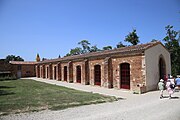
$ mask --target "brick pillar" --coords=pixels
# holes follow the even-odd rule
[[[48,71],[49,70],[48,72],[49,74],[49,79],[53,79],[52,68],[52,64],[50,62],[49,67]]]
[[[112,61],[110,57],[106,57],[104,60],[104,81],[103,86],[107,88],[112,88],[113,86],[112,72]]]
[[[45,65],[42,65],[42,78],[45,78]]]
[[[70,61],[68,62],[67,71],[67,80],[69,83],[73,82],[73,68],[72,61]]]
[[[36,65],[36,77],[39,78],[40,78],[40,66],[38,65]]]
[[[57,77],[57,81],[58,79],[60,82],[61,78],[61,65],[60,61],[57,65],[57,75],[56,73]]]
[[[86,58],[83,62],[82,67],[82,79],[81,83],[85,85],[89,85],[89,63],[87,59]]]

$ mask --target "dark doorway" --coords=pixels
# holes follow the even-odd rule
[[[46,70],[47,78],[49,78],[49,67],[47,67]]]
[[[163,58],[160,58],[159,61],[159,76],[160,78],[158,79],[164,79],[165,81],[166,77],[165,79],[166,75],[166,66]]]
[[[120,88],[126,89],[130,89],[130,64],[126,63],[124,63],[120,65],[120,79],[121,77],[120,81],[121,85],[120,83]]]
[[[94,79],[95,85],[99,85],[100,87],[101,83],[101,66],[99,65],[95,65],[94,68]]]
[[[64,81],[67,81],[67,66],[64,66]]]
[[[58,67],[54,66],[54,78],[56,81],[56,68]]]
[[[80,83],[81,83],[81,66],[76,66],[76,79],[77,81],[75,82]]]

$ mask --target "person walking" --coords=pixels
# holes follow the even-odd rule
[[[169,94],[169,99],[171,99],[172,95],[174,92],[174,87],[172,86],[175,86],[175,82],[174,84],[173,79],[171,76],[170,79],[167,80],[166,85],[167,90]]]
[[[158,87],[160,91],[160,99],[164,98],[163,97],[163,93],[165,86],[163,78],[162,80],[161,78],[158,84]]]
[[[175,79],[176,85],[178,88],[179,91],[180,89],[180,75]]]

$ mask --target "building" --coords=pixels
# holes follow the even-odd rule
[[[21,61],[12,61],[8,62],[11,64],[11,73],[17,77],[17,78],[28,77],[35,77],[36,76],[35,73],[35,66],[36,62]]]
[[[79,83],[85,85],[94,85],[103,87],[108,88],[125,89],[140,93],[146,92],[148,91],[157,89],[157,85],[158,81],[166,75],[171,73],[170,54],[161,42],[150,42],[150,43],[131,46],[116,49],[90,53],[79,55],[70,56],[61,58],[42,61],[36,64],[36,75],[38,78],[42,78],[63,81],[65,81],[69,83],[73,82],[74,83]]]

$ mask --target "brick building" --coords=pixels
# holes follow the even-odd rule
[[[42,78],[63,81],[65,81],[69,83],[73,82],[74,83],[79,83],[85,85],[95,85],[107,88],[127,89],[133,91],[139,92],[140,93],[157,89],[157,84],[160,78],[164,78],[164,76],[171,73],[170,54],[161,42],[153,42],[139,45],[120,48],[116,49],[90,53],[79,55],[70,56],[61,58],[42,61],[36,64],[36,75],[38,78]]]
[[[32,62],[22,61],[10,61],[9,63],[11,66],[11,73],[17,77],[17,78],[28,77],[35,77],[36,76],[35,73],[35,66],[36,62]]]

